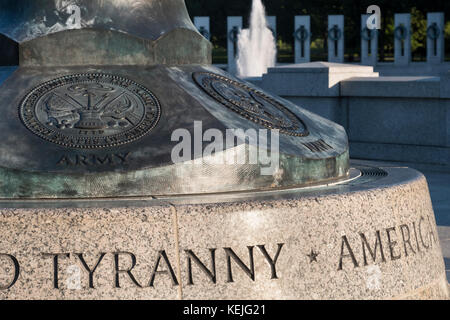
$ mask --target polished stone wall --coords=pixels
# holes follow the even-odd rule
[[[380,77],[378,73],[374,73],[372,67],[344,64],[315,63],[284,66],[271,69],[262,79],[252,80],[255,84],[296,104],[344,126],[349,136],[351,157],[356,158],[439,165],[450,170],[450,79],[449,75],[443,74],[439,77],[426,76]]]

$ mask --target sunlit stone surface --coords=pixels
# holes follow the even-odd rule
[[[15,1],[0,2],[0,32],[20,43],[19,68],[0,68],[0,129],[2,133],[0,146],[0,299],[347,299],[448,298],[448,290],[440,245],[426,181],[420,173],[406,168],[375,168],[349,162],[348,138],[342,127],[211,66],[211,44],[196,31],[181,0],[115,1],[44,1]],[[244,139],[217,145],[213,152],[206,152],[213,132],[225,139],[230,129],[272,134],[260,140]],[[228,160],[251,157],[256,152],[257,162],[211,162],[215,156]],[[182,148],[175,133],[193,138]],[[174,153],[178,146],[186,152]]]

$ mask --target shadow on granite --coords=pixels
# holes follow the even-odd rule
[[[450,282],[450,258],[444,258],[445,265],[447,278]]]

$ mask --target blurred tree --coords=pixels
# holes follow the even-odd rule
[[[380,33],[380,54],[381,60],[385,60],[386,55],[387,56],[392,56],[393,58],[394,52],[394,31],[395,27],[394,16],[388,16],[383,19],[382,29]]]
[[[411,45],[413,56],[418,56],[419,59],[425,59],[426,55],[427,28],[427,21],[425,15],[414,6],[411,10],[411,26],[412,30]]]

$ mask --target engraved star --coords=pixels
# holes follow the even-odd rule
[[[320,253],[317,253],[312,249],[310,254],[306,255],[309,257],[310,261],[310,263],[317,262],[318,262],[317,259],[317,258],[319,254]]]

